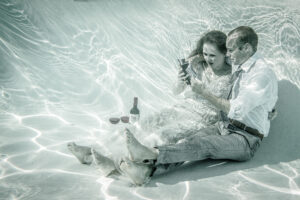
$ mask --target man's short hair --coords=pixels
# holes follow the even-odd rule
[[[258,41],[258,37],[256,33],[251,27],[245,26],[242,26],[238,27],[229,32],[228,36],[232,35],[233,34],[238,34],[238,36],[236,40],[238,47],[240,47],[245,44],[248,43],[252,46],[254,52],[258,51],[257,50]]]

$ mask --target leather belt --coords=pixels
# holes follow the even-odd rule
[[[229,119],[230,123],[234,126],[247,132],[250,134],[258,137],[262,140],[264,137],[264,135],[260,133],[259,132],[258,130],[245,125],[245,124],[242,123],[238,121],[233,119]]]

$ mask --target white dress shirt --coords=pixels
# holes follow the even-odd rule
[[[234,83],[232,91],[232,97],[230,101],[230,109],[228,115],[229,118],[237,120],[243,123],[248,126],[256,129],[266,137],[268,135],[270,127],[270,122],[268,118],[268,114],[274,107],[278,98],[278,85],[276,75],[263,59],[257,53],[250,57],[247,61],[241,65],[242,72],[240,73],[239,77]],[[232,74],[239,66],[233,66]]]

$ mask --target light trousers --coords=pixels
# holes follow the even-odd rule
[[[178,143],[155,147],[159,150],[159,154],[156,161],[154,166],[155,168],[153,175],[157,175],[171,170],[172,169],[182,165],[185,161],[197,161],[207,159],[226,159],[240,161],[245,161],[251,159],[259,146],[261,142],[260,138],[259,138],[248,133],[247,132],[237,128],[230,129],[224,130],[227,131],[227,135],[222,135],[222,131],[217,126],[213,126],[201,130],[197,133],[179,141]]]

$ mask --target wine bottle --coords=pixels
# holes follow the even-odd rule
[[[138,121],[140,116],[140,112],[137,106],[138,102],[138,98],[136,97],[134,97],[134,101],[133,106],[130,111],[130,123],[132,123],[132,124]]]

